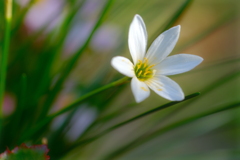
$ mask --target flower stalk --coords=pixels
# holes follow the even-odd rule
[[[3,49],[0,61],[0,105],[3,106],[3,101],[5,86],[6,81],[7,63],[9,49],[10,39],[11,22],[12,20],[12,0],[5,0],[5,31],[4,36]],[[0,111],[0,117],[2,117],[2,108]]]
[[[43,127],[47,124],[51,122],[54,118],[70,110],[76,108],[74,107],[78,107],[79,104],[88,98],[89,98],[103,91],[113,87],[121,85],[129,81],[130,78],[128,77],[124,77],[120,79],[103,86],[92,91],[84,95],[79,98],[74,102],[60,110],[46,117],[38,123],[30,130],[28,130],[20,140],[19,143],[20,143],[28,138],[37,132]]]
[[[81,97],[71,104],[67,106],[61,110],[49,116],[49,117],[53,118],[72,109],[78,105],[84,100],[90,97],[103,91],[112,87],[113,87],[126,83],[131,78],[127,77],[123,77],[125,78],[122,78],[109,84],[108,84],[90,92],[85,95]]]

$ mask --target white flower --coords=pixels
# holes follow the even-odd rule
[[[121,73],[129,77],[132,77],[131,84],[132,91],[136,101],[138,103],[146,99],[150,94],[149,88],[151,89],[159,95],[169,100],[174,101],[180,101],[184,99],[184,94],[182,90],[178,84],[166,76],[169,75],[173,75],[181,73],[186,72],[192,69],[202,62],[203,58],[194,55],[186,54],[180,54],[167,57],[171,52],[176,44],[178,40],[180,32],[180,25],[174,27],[164,32],[157,37],[150,47],[146,53],[147,39],[147,33],[145,25],[143,20],[139,15],[135,15],[135,16],[130,26],[129,33],[128,41],[129,49],[133,60],[133,64],[129,59],[119,56],[114,57],[111,62],[112,66]]]

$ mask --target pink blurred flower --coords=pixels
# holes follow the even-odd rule
[[[6,117],[7,116],[13,113],[13,112],[15,108],[16,103],[15,100],[14,96],[8,93],[7,92],[4,96],[3,109],[3,113]]]
[[[38,30],[48,23],[50,23],[50,25],[48,29],[51,29],[56,26],[59,22],[61,18],[62,12],[62,7],[63,1],[61,0],[40,0],[42,1],[37,1],[30,9],[27,15],[26,14],[25,22],[28,27],[33,30]]]

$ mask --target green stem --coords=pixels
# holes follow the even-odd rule
[[[138,115],[134,117],[122,122],[111,127],[98,134],[97,135],[92,137],[85,140],[80,141],[76,143],[72,146],[71,146],[70,150],[75,147],[89,143],[93,141],[110,132],[118,128],[134,121],[151,114],[161,110],[169,107],[174,105],[185,101],[195,97],[201,94],[198,92],[184,97],[186,98],[182,101],[173,101],[165,104],[153,109]]]
[[[154,34],[152,35],[155,35],[150,37],[149,42],[152,42],[148,44],[150,45],[154,40],[155,39],[157,38],[155,37],[154,36],[158,36],[159,35],[164,31],[168,29],[178,21],[181,17],[182,15],[183,17],[183,14],[187,9],[190,5],[193,0],[186,0],[173,15],[170,19],[171,20],[167,22],[164,26],[165,27],[160,27],[160,29],[156,30]]]
[[[217,109],[213,110],[190,117],[187,118],[176,122],[165,127],[161,128],[149,133],[143,135],[136,140],[120,148],[113,152],[109,155],[106,157],[102,159],[106,160],[110,160],[119,158],[122,155],[138,147],[154,138],[164,134],[165,133],[169,131],[185,125],[190,123],[194,123],[194,121],[198,120],[201,118],[214,114],[232,109],[236,108],[240,106],[240,102],[235,102],[237,103],[226,104],[228,105],[222,105],[225,107],[217,107]]]
[[[69,61],[66,66],[63,67],[65,68],[63,71],[59,79],[56,83],[48,97],[43,107],[43,112],[40,117],[44,117],[47,113],[49,109],[49,107],[54,101],[57,95],[61,89],[66,79],[69,75],[71,72],[71,71],[76,65],[79,58],[87,47],[91,40],[93,36],[102,23],[112,4],[114,0],[108,0],[101,13],[99,18],[91,32],[87,39],[83,45],[75,54]]]
[[[163,128],[162,128],[149,132],[147,132],[142,135],[136,139],[120,148],[116,150],[105,158],[104,160],[112,159],[116,158],[116,157],[126,153],[133,149],[134,149],[142,144],[147,142],[156,137],[156,136],[160,136],[156,133],[158,132],[162,132]],[[202,96],[197,99],[200,100],[201,100],[202,97],[211,91],[232,80],[240,75],[240,72],[236,72],[226,75],[225,74],[222,78],[218,78],[221,80],[214,81],[214,82],[210,84],[201,91],[202,95]],[[187,108],[192,102],[196,102],[196,99],[195,101],[191,101],[187,103],[183,103],[185,104],[181,106],[177,106],[179,107],[168,114],[162,117],[158,122],[158,124],[164,124],[166,119],[167,120],[170,117],[175,117],[175,114],[181,112],[179,111]],[[169,124],[171,125],[164,128],[168,128],[167,131],[168,131],[175,128],[173,127],[177,127],[186,123],[184,122],[192,122],[189,120],[196,120],[206,114],[199,114],[201,115],[195,116],[191,117],[193,118],[188,118],[187,117],[188,121],[184,120],[179,121],[173,124]],[[226,107],[226,109],[231,109],[231,106],[232,107],[236,107],[240,105],[240,102],[239,102],[228,105],[230,108]],[[207,115],[210,115],[212,113],[223,111],[225,109],[223,109],[218,110],[217,108],[217,111],[212,111],[214,112],[207,113]]]
[[[84,100],[96,94],[100,93],[100,92],[115,86],[120,85],[128,81],[129,79],[129,77],[125,77],[121,79],[106,85],[91,92],[81,97],[71,104],[59,111],[49,116],[53,118],[57,116],[70,110],[74,108],[78,105]]]
[[[22,74],[21,81],[21,89],[19,99],[19,108],[22,109],[24,108],[26,104],[27,90],[27,78],[26,74]]]
[[[11,24],[12,14],[12,0],[6,0],[5,3],[6,3],[5,14],[5,27],[6,25],[5,32],[3,48],[3,52],[1,57],[0,72],[0,106],[3,106],[3,99],[5,87],[6,79],[7,62],[9,49],[10,37]],[[2,108],[0,111],[0,117],[2,117]]]
[[[120,85],[125,83],[131,78],[127,77],[125,77],[123,78],[118,80],[104,86],[92,91],[93,92],[88,93],[85,95],[81,97],[71,104],[67,106],[61,110],[57,112],[50,115],[38,123],[31,129],[21,138],[19,143],[20,143],[37,132],[43,127],[48,124],[51,120],[58,116],[79,106],[79,104],[88,98],[89,98],[99,93],[112,87]]]

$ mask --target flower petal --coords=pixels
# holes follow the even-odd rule
[[[144,57],[146,52],[147,40],[147,35],[146,28],[144,22],[140,16],[136,14],[130,26],[128,40],[129,49],[133,60],[134,64],[136,64],[138,60],[143,60]]]
[[[150,94],[150,91],[148,87],[144,82],[140,81],[135,77],[133,77],[131,82],[131,86],[133,94],[137,103],[139,103],[146,99]]]
[[[180,101],[184,99],[184,94],[182,90],[178,84],[169,78],[165,76],[161,75],[158,75],[153,78],[153,79],[146,81],[146,83],[149,87],[150,88],[156,93],[164,98],[165,98],[172,101]]]
[[[203,58],[200,57],[195,55],[185,54],[180,54],[176,55],[170,56],[165,59],[159,64],[155,66],[155,67],[158,72],[157,74],[168,75],[173,75],[186,72],[192,69],[198,65],[203,61]]]
[[[114,57],[113,57],[111,61],[111,64],[113,67],[114,68],[118,71],[124,75],[128,76],[129,77],[133,77],[135,75],[134,70],[134,68],[132,62],[128,59],[124,57],[118,56]]]
[[[164,32],[157,37],[151,45],[147,52],[146,57],[148,60],[150,64],[157,64],[159,63],[169,55],[173,49],[176,44],[176,43],[178,40],[180,32],[180,25],[173,27],[170,29]]]

